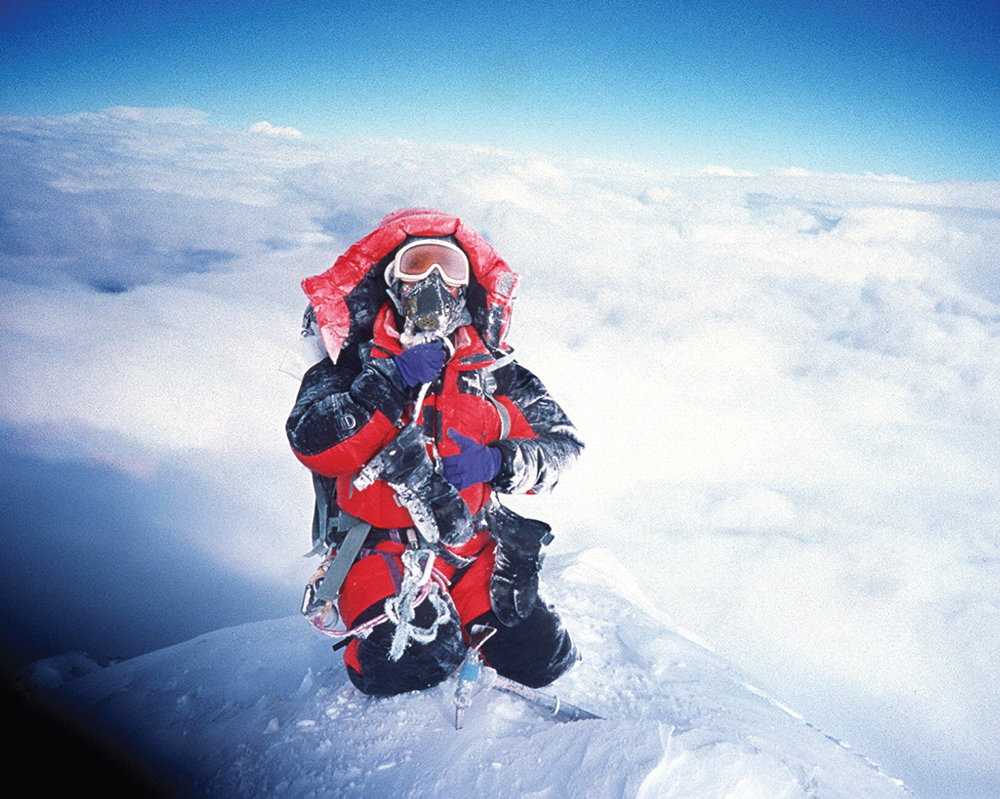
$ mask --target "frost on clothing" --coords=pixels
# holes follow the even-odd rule
[[[579,454],[583,447],[570,420],[536,377],[514,361],[500,365],[478,347],[471,347],[477,354],[464,364],[460,349],[428,392],[419,415],[424,432],[442,457],[460,452],[460,448],[446,432],[450,429],[501,451],[500,471],[490,484],[475,484],[461,492],[473,515],[488,503],[490,487],[502,493],[537,492],[553,488],[562,472]],[[372,347],[348,347],[336,365],[327,357],[307,372],[286,428],[294,451],[307,467],[324,476],[338,478],[354,476],[398,434],[397,426],[409,419],[407,405],[417,392],[404,389],[389,356],[373,357]],[[377,526],[407,526],[413,522],[393,499],[382,496],[388,489],[383,480],[359,492],[348,479],[338,481],[338,503],[344,510]]]
[[[307,372],[286,426],[294,454],[314,473],[323,519],[343,513],[373,527],[343,583],[337,606],[348,630],[378,619],[400,593],[407,547],[429,545],[438,555],[434,573],[449,615],[432,640],[409,644],[400,658],[391,625],[379,622],[364,639],[354,638],[343,653],[352,680],[368,694],[389,694],[437,684],[457,666],[474,624],[488,624],[498,631],[482,649],[485,660],[503,675],[538,688],[561,675],[578,656],[555,611],[536,598],[541,546],[550,539],[548,524],[525,519],[501,507],[494,494],[550,490],[584,447],[570,421],[536,376],[515,361],[504,341],[517,277],[490,246],[455,218],[435,212],[407,211],[388,217],[377,230],[347,250],[327,272],[303,282],[312,307],[306,318],[321,334],[329,355]],[[459,247],[469,257],[470,275],[461,325],[451,332],[445,364],[431,381],[420,386],[396,365],[399,356],[408,367],[414,342],[406,340],[401,307],[383,278],[398,247],[420,238],[442,238]],[[321,523],[313,534],[322,544],[341,546],[339,526]],[[462,464],[478,480],[445,479],[445,461]],[[421,623],[430,612],[429,602],[416,609]]]

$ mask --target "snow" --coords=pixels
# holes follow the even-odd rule
[[[368,698],[353,689],[329,643],[299,616],[251,623],[206,634],[189,641],[48,686],[46,695],[92,720],[157,764],[172,789],[185,795],[221,797],[456,797],[511,799],[696,797],[872,799],[909,796],[900,782],[764,695],[731,665],[683,635],[653,609],[611,551],[596,549],[552,558],[545,569],[543,592],[560,610],[582,654],[581,663],[547,690],[603,718],[560,724],[545,717],[519,698],[482,688],[475,694],[461,730],[454,729],[454,678],[433,689],[385,699]],[[51,674],[68,656],[35,663],[31,675]]]

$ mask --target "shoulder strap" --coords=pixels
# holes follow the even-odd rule
[[[505,406],[496,399],[495,394],[497,387],[497,382],[495,377],[492,373],[494,368],[490,368],[484,375],[483,386],[484,394],[485,398],[492,404],[497,411],[501,422],[501,430],[499,438],[502,440],[508,438],[511,428],[511,417]]]
[[[324,602],[336,600],[339,595],[341,587],[352,564],[360,551],[371,528],[370,524],[352,517],[341,511],[341,521],[348,524],[347,534],[342,543],[337,549],[334,559],[317,589],[314,598]]]

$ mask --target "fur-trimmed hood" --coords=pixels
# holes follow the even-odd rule
[[[388,262],[400,245],[409,239],[428,237],[450,238],[468,255],[472,271],[467,301],[473,324],[485,344],[494,351],[503,351],[519,277],[483,238],[456,217],[430,209],[404,209],[386,216],[374,231],[350,247],[325,273],[304,279],[302,285],[310,301],[323,342],[330,357],[335,363],[343,347],[371,339],[374,321],[380,309],[388,300],[383,274]]]

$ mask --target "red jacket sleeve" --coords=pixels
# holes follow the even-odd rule
[[[378,452],[397,434],[406,399],[404,390],[396,375],[391,359],[372,359],[369,352],[351,348],[342,353],[336,365],[328,358],[315,365],[304,376],[296,402],[286,424],[286,432],[293,452],[309,469],[329,477],[336,477],[356,472]]]

